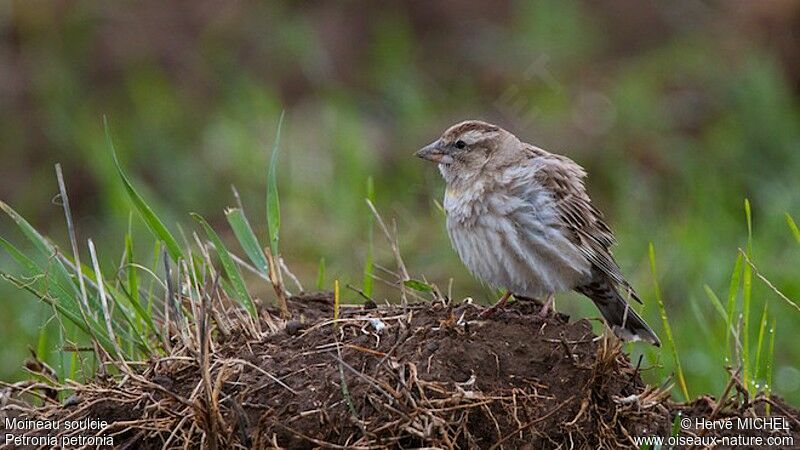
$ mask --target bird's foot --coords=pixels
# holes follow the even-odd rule
[[[555,296],[552,294],[547,297],[547,298],[538,315],[542,319],[548,318],[553,315],[555,311],[553,307]]]
[[[500,299],[500,300],[491,307],[487,309],[480,313],[478,317],[481,319],[485,319],[490,317],[494,315],[498,311],[504,309],[505,306],[512,293],[507,291]]]

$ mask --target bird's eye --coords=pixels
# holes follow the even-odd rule
[[[459,140],[455,143],[455,147],[459,149],[462,149],[466,147],[466,143],[464,141],[460,140]]]

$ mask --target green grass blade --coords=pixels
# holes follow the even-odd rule
[[[105,289],[106,284],[101,271],[99,263],[99,259],[92,239],[88,239],[88,246],[93,269],[95,273],[98,297],[102,308],[102,316],[106,327],[107,335],[113,346],[114,352],[117,356],[115,363],[120,363],[123,367],[129,359],[127,354],[123,351],[117,338],[115,331],[115,324],[108,301],[108,296]],[[121,342],[125,343],[129,341],[124,338]]]
[[[57,283],[47,283],[47,279],[43,277],[47,272],[44,268],[21,252],[12,244],[6,240],[0,237],[0,245],[22,266],[26,269],[28,278],[33,278],[38,276],[42,276],[43,288],[49,290],[49,298],[53,301],[57,301],[62,309],[71,311],[70,319],[78,317],[85,326],[92,328],[91,315],[86,315],[85,321],[80,311],[80,305],[76,303],[74,292],[68,291],[61,285]],[[34,290],[28,289],[28,291],[33,293],[42,301],[41,295]],[[29,281],[27,285],[32,286]]]
[[[235,299],[237,294],[236,290],[228,280],[224,278],[220,278],[220,285],[223,291],[228,298]]]
[[[737,257],[731,277],[729,287],[727,303],[727,324],[728,333],[726,336],[726,347],[728,354],[728,360],[730,364],[734,364],[736,351],[731,344],[731,338],[735,333],[736,325],[734,321],[735,316],[737,299],[740,287],[740,283],[742,271],[743,257],[742,253],[737,253]]]
[[[156,325],[152,316],[152,308],[143,306],[140,301],[140,298],[133,298],[130,292],[122,288],[122,292],[114,291],[112,292],[110,288],[108,294],[114,301],[117,306],[120,306],[118,296],[123,295],[133,308],[137,320],[126,316],[126,322],[136,331],[132,333],[128,330],[121,330],[129,335],[135,337],[140,348],[148,355],[153,354],[153,349],[149,343],[145,329],[141,326],[139,322],[144,323],[147,329],[151,332],[163,343],[164,341],[161,331]]]
[[[339,281],[337,278],[334,282],[334,312],[333,310],[334,315],[333,317],[334,321],[338,321],[339,317],[340,309],[340,296]],[[333,326],[338,327],[338,323]]]
[[[239,208],[232,208],[225,211],[225,215],[238,241],[250,260],[259,272],[268,277],[269,275],[269,268],[268,263],[261,246],[243,210]]]
[[[741,338],[742,342],[742,381],[749,390],[752,373],[750,355],[750,306],[753,296],[753,269],[749,264],[745,264],[742,276],[742,334]],[[750,208],[750,200],[744,199],[744,213],[747,220],[747,249],[746,253],[749,260],[753,261],[753,217]]]
[[[71,296],[72,303],[76,302],[80,297],[80,293],[70,273],[60,260],[55,256],[59,254],[58,249],[54,246],[43,236],[26,220],[12,208],[4,202],[0,200],[0,208],[13,220],[23,233],[34,245],[44,257],[51,261],[55,268],[58,276],[55,281],[62,287],[65,285],[69,286],[69,292],[75,293]]]
[[[31,286],[30,282],[22,280],[13,275],[0,269],[0,277],[20,289],[27,291],[42,301],[53,307],[68,320],[73,323],[83,332],[87,335],[92,337],[103,347],[109,351],[114,350],[110,340],[105,336],[104,332],[95,322],[89,323],[83,320],[81,316],[66,308],[60,302],[49,295],[39,292]]]
[[[363,274],[364,275],[362,292],[368,297],[372,298],[374,279],[374,240],[373,236],[374,220],[374,216],[370,213],[368,216],[368,228],[367,233],[368,245]],[[366,191],[367,189],[367,198],[373,205],[375,202],[375,194],[373,178],[371,176],[367,178]]]
[[[74,323],[89,335],[98,340],[102,340],[104,332],[96,327],[91,315],[91,311],[85,311],[81,304],[81,294],[76,282],[60,257],[61,253],[26,220],[7,204],[0,200],[0,208],[13,220],[23,233],[40,253],[47,258],[48,265],[47,269],[41,267],[28,257],[20,258],[21,253],[4,240],[2,246],[30,271],[32,276],[43,275],[45,282],[45,293],[40,293],[21,282],[8,273],[2,277],[19,287],[29,291],[42,300],[52,305],[60,313],[70,321]],[[106,348],[110,341],[106,338],[101,344]],[[50,291],[55,292],[55,297],[51,296]],[[56,276],[49,277],[54,271]]]
[[[725,320],[727,319],[727,314],[721,302],[721,301],[711,288],[710,286],[704,284],[704,290],[707,296],[711,301],[715,309],[722,319]]]
[[[791,215],[787,212],[785,215],[787,223],[792,233],[798,244],[800,244],[800,229],[796,223],[793,219]]]
[[[775,360],[774,355],[774,349],[777,319],[773,318],[769,331],[769,345],[766,363],[765,390],[766,396],[770,398],[772,389],[774,364]],[[770,404],[767,402],[766,409],[766,414],[770,416]]]
[[[442,217],[446,217],[446,212],[444,208],[444,207],[440,201],[434,198],[432,200],[436,210],[440,212],[442,216]]]
[[[723,306],[719,298],[708,285],[704,285],[704,289],[708,298],[710,299],[715,309],[726,326],[725,333],[725,338],[726,352],[723,357],[724,359],[723,363],[727,366],[730,356],[731,348],[729,348],[731,336],[735,336],[735,330],[732,326],[731,322],[729,319],[729,315]],[[706,322],[702,325],[707,326],[708,322]]]
[[[110,128],[106,118],[104,118],[104,127],[107,146],[112,155],[115,166],[124,186],[128,196],[143,219],[147,226],[156,238],[165,242],[169,253],[173,260],[177,261],[183,257],[183,251],[174,237],[145,201],[141,195],[136,191],[131,182],[123,170],[119,162],[113,142],[111,138]]]
[[[749,336],[750,326],[750,310],[752,294],[751,295],[752,285],[752,269],[747,263],[744,267],[743,278],[743,293],[742,330],[740,338],[742,342],[742,354],[743,376],[742,380],[745,386],[749,386],[751,373],[750,366],[750,340]]]
[[[76,376],[80,363],[79,356],[79,352],[76,347],[72,352],[70,360],[70,368],[68,378],[72,380],[76,380]],[[79,335],[79,329],[73,325],[72,328],[72,341],[76,346],[78,341]]]
[[[50,363],[49,358],[48,345],[49,347],[49,334],[48,325],[50,322],[45,316],[44,320],[41,320],[41,324],[39,330],[37,341],[36,353],[38,358],[45,362]]]
[[[714,334],[708,325],[710,323],[705,316],[697,300],[694,296],[690,297],[690,306],[697,322],[698,328],[705,337],[710,349],[711,348],[718,348],[719,344]]]
[[[752,243],[752,232],[753,228],[752,223],[752,213],[750,204],[749,199],[745,199],[744,204],[746,219],[748,234],[748,253],[750,252]]]
[[[153,311],[155,303],[155,298],[154,300],[155,293],[154,289],[156,280],[151,278],[148,288],[147,315],[151,317],[153,316]],[[153,257],[151,266],[150,266],[153,273],[157,272],[159,264],[160,256],[162,253],[162,241],[156,240],[154,244]]]
[[[761,372],[760,373],[761,366],[762,350],[764,343],[764,339],[768,318],[768,302],[765,301],[760,322],[757,342],[755,364],[753,375],[754,382],[758,382],[760,380]]]
[[[277,161],[281,132],[284,116],[284,112],[282,112],[279,119],[268,170],[267,187],[267,219],[269,238],[269,242],[272,253],[277,256],[279,251],[279,234],[281,221],[280,214],[280,206],[277,182]]]
[[[29,271],[33,273],[40,272],[38,265],[32,260],[23,253],[17,249],[14,245],[5,239],[0,236],[0,244],[6,251],[15,260],[22,266]]]
[[[430,293],[434,291],[433,287],[426,283],[419,280],[414,279],[404,280],[403,284],[407,287],[419,292],[426,293]]]
[[[202,225],[207,235],[211,240],[215,247],[221,263],[226,274],[231,283],[236,298],[239,303],[246,308],[249,314],[257,321],[258,317],[255,305],[247,290],[244,282],[229,252],[218,235],[203,217],[197,214],[192,213],[192,217]]]
[[[688,389],[682,367],[680,361],[669,321],[658,281],[654,246],[651,241],[649,248],[649,258],[651,271],[653,278],[655,294],[663,325],[666,338],[671,347],[673,359],[675,361],[678,383],[686,401],[690,401]]]
[[[325,286],[326,270],[326,262],[324,257],[322,257],[319,262],[317,274],[317,279],[316,284],[317,290],[323,291]]]
[[[679,435],[680,433],[681,428],[680,419],[681,419],[683,414],[679,411],[676,415],[675,419],[674,419],[671,431],[671,436],[675,437]]]
[[[29,258],[16,248],[13,244],[1,237],[0,238],[0,245],[22,266],[26,269],[29,278],[39,276],[43,276],[47,271],[36,263],[36,262]],[[56,299],[60,299],[59,302],[63,307],[67,307],[76,312],[74,317],[79,317],[80,313],[78,309],[79,305],[74,304],[73,293],[65,290],[62,286],[57,283],[53,283],[45,286],[56,292]],[[28,292],[36,292],[29,289]],[[27,284],[31,287],[31,282]],[[7,277],[7,281],[11,281]]]
[[[132,236],[129,230],[125,237],[126,259],[127,289],[128,296],[134,308],[141,310],[138,274],[134,265],[135,263],[133,252],[133,245]],[[137,329],[142,330],[138,326],[137,322]]]
[[[750,358],[750,318],[752,295],[752,268],[749,264],[745,264],[743,272],[743,293],[742,316],[742,332],[740,338],[742,342],[742,380],[744,385],[749,389],[752,375],[751,366],[752,362]],[[746,253],[748,260],[753,261],[752,248],[752,221],[751,210],[749,200],[745,199],[744,205],[748,231],[748,237]]]
[[[125,320],[113,320],[112,325],[119,337],[127,339],[133,339],[141,349],[149,354],[150,350],[146,337],[141,335],[130,335],[127,326],[133,325],[135,321],[134,314],[128,306],[137,306],[131,301],[127,292],[121,291],[114,286],[115,283],[110,283],[103,281],[104,289],[106,292],[106,296],[112,300],[115,306],[115,314]],[[91,304],[101,309],[102,305],[99,299],[97,274],[94,269],[86,266],[82,266],[80,273],[98,295],[97,297],[90,296]],[[75,267],[75,263],[62,255],[60,256],[68,263],[70,267]],[[96,321],[98,317],[92,317]]]

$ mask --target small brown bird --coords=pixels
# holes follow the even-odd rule
[[[583,183],[586,171],[569,158],[553,154],[521,141],[511,133],[497,126],[482,121],[470,120],[453,125],[437,140],[415,153],[419,157],[437,163],[446,184],[444,203],[450,239],[460,258],[475,277],[492,286],[505,289],[507,293],[484,315],[489,315],[505,304],[510,295],[546,299],[542,314],[546,315],[556,293],[574,290],[590,298],[597,306],[607,323],[619,338],[632,341],[642,340],[660,347],[658,336],[628,304],[620,290],[641,303],[633,288],[625,279],[610,250],[616,241],[601,212],[593,206]]]

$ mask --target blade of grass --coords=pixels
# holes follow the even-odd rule
[[[282,125],[284,117],[284,112],[282,112],[279,119],[275,138],[273,144],[272,153],[268,170],[267,187],[267,218],[270,248],[274,256],[277,256],[279,252],[279,234],[281,221],[280,214],[280,206],[277,182],[277,161]]]
[[[680,433],[681,428],[681,424],[680,420],[683,415],[682,412],[679,411],[676,415],[672,425],[671,436],[675,437],[679,435]]]
[[[324,290],[326,273],[326,266],[325,257],[321,257],[319,262],[317,274],[317,280],[316,284],[317,290],[321,291]]]
[[[434,291],[433,287],[426,283],[415,279],[404,280],[403,284],[407,287],[419,292],[430,293]]]
[[[33,273],[40,272],[40,269],[37,264],[23,253],[16,248],[12,243],[1,237],[0,238],[0,246],[2,246],[10,256],[26,269]]]
[[[81,302],[79,289],[65,263],[68,259],[53,245],[12,208],[0,200],[0,208],[11,217],[23,233],[48,260],[48,269],[39,268],[32,275],[41,275],[46,277],[45,292],[41,294],[34,289],[25,289],[37,296],[41,300],[45,301],[52,305],[69,320],[77,325],[96,340],[101,340],[105,343],[104,348],[109,352],[115,349],[106,345],[112,342],[110,337],[104,336],[102,329],[96,326],[98,322],[92,318],[90,311],[84,311]],[[57,277],[50,279],[50,266],[55,267]],[[19,287],[28,287],[23,283],[14,283],[10,277],[4,277]],[[56,290],[59,295],[52,297],[49,293],[50,289]],[[126,314],[125,318],[130,319]]]
[[[341,358],[341,347],[337,345],[337,352],[339,355],[337,359],[338,361],[338,366],[341,384],[341,389],[342,395],[346,402],[351,414],[357,421],[359,417],[351,396],[349,390],[345,377],[344,372],[344,362]],[[336,283],[338,284],[338,280]]]
[[[261,246],[243,210],[239,208],[230,208],[225,211],[225,215],[238,241],[252,263],[258,271],[268,278],[269,275],[269,267]]]
[[[154,275],[149,284],[148,289],[147,316],[153,317],[155,302],[155,290],[156,281],[159,281],[158,277]],[[154,244],[153,258],[151,267],[152,267],[151,273],[155,274],[159,265],[159,260],[161,252],[162,241],[156,240]],[[166,344],[165,349],[169,347]]]
[[[58,347],[54,353],[57,360],[58,368],[57,375],[59,380],[64,380],[67,375],[67,356],[64,350],[66,347],[66,340],[65,335],[66,331],[65,326],[60,317],[54,309],[53,312],[56,315],[57,329]]]
[[[669,321],[658,281],[656,266],[655,251],[652,241],[649,245],[649,258],[651,271],[653,278],[655,294],[665,333],[667,340],[670,344],[673,358],[675,362],[679,386],[686,401],[690,401],[688,390],[682,367],[680,361]]]
[[[74,226],[71,214],[71,210],[62,171],[60,163],[55,166],[60,195],[66,221],[69,238],[73,253],[73,257],[76,267],[80,267],[80,253],[78,249],[77,236]],[[87,313],[89,313],[90,309],[87,292],[84,280],[80,273],[76,273],[81,294],[80,298]]]
[[[49,304],[57,303],[57,311],[63,314],[67,310],[70,314],[64,316],[71,322],[78,319],[81,324],[75,323],[83,330],[94,330],[94,332],[86,331],[90,337],[98,337],[97,333],[103,334],[102,329],[97,327],[96,317],[81,314],[80,305],[76,303],[72,292],[67,292],[59,283],[48,283],[47,271],[25,255],[5,239],[0,238],[0,245],[21,265],[28,270],[27,278],[34,280],[41,280],[43,289],[47,289],[46,293],[42,294],[35,290],[31,281],[16,283],[6,276],[5,278],[17,287],[22,288],[21,283],[25,285],[27,291],[32,293],[41,300]]]
[[[757,342],[755,364],[753,375],[754,383],[761,379],[761,364],[762,350],[764,343],[764,339],[768,318],[768,302],[765,301],[761,317]]]
[[[0,237],[0,245],[22,266],[29,272],[28,279],[35,279],[40,276],[46,288],[50,288],[56,291],[56,297],[54,298],[46,294],[41,294],[33,289],[33,283],[29,281],[24,282],[20,281],[10,274],[6,273],[2,273],[3,277],[9,282],[16,287],[27,291],[35,295],[39,299],[57,308],[58,312],[63,314],[62,310],[65,311],[71,311],[64,306],[65,302],[58,299],[69,298],[73,294],[66,292],[59,284],[52,284],[48,285],[44,277],[46,271],[34,261],[30,259],[4,238]],[[73,314],[65,315],[69,321],[79,320],[81,323],[76,325],[82,330],[86,330],[87,335],[94,336],[94,334],[88,331],[93,327],[90,319],[79,315],[79,311],[72,310]],[[52,305],[54,301],[57,305]],[[48,298],[41,298],[44,296]]]
[[[0,270],[0,277],[20,289],[27,291],[42,301],[55,308],[66,318],[77,326],[82,331],[89,336],[93,337],[102,347],[108,351],[113,350],[111,343],[105,335],[103,331],[93,323],[86,323],[82,318],[72,311],[64,307],[61,302],[47,294],[38,291],[32,287],[30,281],[24,281],[7,272]]]
[[[370,200],[365,200],[375,218],[378,225],[382,231],[390,246],[396,262],[400,284],[401,298],[401,302],[404,309],[408,306],[408,297],[406,287],[402,282],[411,279],[408,272],[400,252],[400,248],[397,235],[396,223],[393,222],[394,233],[391,232],[373,204]]]
[[[741,342],[737,343],[735,349],[731,344],[731,336],[735,336],[736,325],[734,321],[740,284],[743,260],[743,256],[738,252],[737,257],[731,277],[729,287],[727,303],[727,327],[729,332],[726,336],[726,347],[728,354],[728,358],[729,364],[734,364],[738,350],[741,346]]]
[[[144,307],[141,302],[139,277],[133,253],[133,240],[131,230],[131,222],[129,219],[129,228],[124,240],[126,248],[125,255],[126,260],[127,288],[121,285],[110,292],[116,304],[122,306],[119,296],[123,297],[132,307],[135,315],[130,318],[130,327],[127,331],[129,335],[135,336],[143,348],[144,354],[148,356],[153,354],[154,350],[150,344],[148,332],[152,333],[163,345],[164,339],[153,320],[152,311]],[[135,342],[130,341],[131,348]]]
[[[792,233],[798,244],[800,244],[800,229],[793,219],[791,215],[787,212],[785,215],[787,223]]]
[[[38,334],[36,351],[37,357],[49,364],[51,362],[49,356],[48,348],[49,344],[49,331],[48,326],[50,322],[47,317],[47,311],[44,311],[44,315],[43,320],[40,321],[41,325],[40,325]]]
[[[61,286],[67,285],[72,293],[71,298],[73,304],[79,298],[80,293],[71,276],[67,269],[56,256],[60,251],[54,246],[43,236],[26,220],[12,208],[4,202],[0,200],[0,208],[13,220],[23,233],[34,245],[41,254],[53,263],[59,277],[55,281]],[[78,308],[77,304],[72,308]]]
[[[731,351],[728,347],[730,344],[730,337],[734,336],[734,345],[739,345],[739,340],[735,329],[731,326],[727,326],[728,322],[728,314],[722,305],[721,301],[719,298],[708,285],[704,285],[704,289],[708,297],[711,301],[722,320],[725,321],[727,327],[725,331],[727,352],[723,357],[723,363],[727,365],[729,360],[728,359]]]
[[[102,275],[93,241],[89,238],[88,244],[91,260],[95,271],[98,289],[98,294],[102,308],[103,316],[106,326],[107,334],[117,354],[117,361],[120,368],[127,367],[126,356],[119,345],[112,324],[112,319],[108,304]]]
[[[163,263],[164,267],[164,277],[166,285],[166,298],[164,302],[164,319],[163,323],[165,336],[175,336],[171,331],[173,324],[178,329],[179,335],[183,340],[185,345],[190,345],[187,341],[187,335],[188,319],[182,303],[179,296],[182,292],[181,287],[182,283],[181,278],[181,264],[177,264],[177,274],[173,276],[173,271],[168,254],[168,249],[164,248],[160,259]],[[171,347],[166,350],[171,351]],[[231,298],[236,298],[232,295]]]
[[[77,348],[71,353],[70,364],[70,368],[68,378],[71,380],[76,380],[76,376],[80,363],[79,356],[79,352]],[[71,337],[72,335],[72,342],[77,346],[79,335],[79,331],[73,323]]]
[[[56,163],[55,168],[60,197],[66,222],[67,229],[76,269],[75,271],[81,295],[79,308],[85,321],[87,315],[91,314],[86,285],[84,278],[77,268],[81,267],[77,236],[72,218],[70,205],[62,170],[61,165]],[[62,380],[66,377],[65,368],[65,354],[63,350],[65,347],[65,331],[64,324],[59,320],[59,335],[61,350],[61,357],[59,361],[60,375]]]
[[[202,225],[207,235],[211,239],[224,270],[231,283],[236,298],[242,306],[244,306],[256,323],[258,323],[258,315],[255,305],[237,268],[227,249],[218,235],[203,217],[193,213],[192,216],[196,221]]]
[[[745,252],[740,249],[740,253],[745,257],[745,262],[751,269],[758,279],[762,281],[766,286],[782,300],[788,305],[800,312],[800,302],[793,300],[788,297],[782,292],[768,279],[759,272],[757,268],[753,263],[747,256]]]
[[[726,321],[727,314],[720,300],[709,285],[704,285],[704,290],[707,296],[711,301],[715,309],[722,319]]]
[[[743,346],[742,351],[742,364],[743,366],[742,379],[743,384],[749,389],[752,374],[751,367],[752,362],[750,358],[750,318],[752,294],[752,269],[749,264],[745,264],[743,274],[743,294],[742,317],[742,333],[741,338]],[[745,199],[744,204],[748,233],[748,237],[746,251],[747,258],[752,260],[752,220],[750,204],[748,199]]]
[[[709,347],[707,348],[718,348],[720,344],[717,339],[712,330],[708,325],[710,323],[705,316],[697,300],[694,296],[690,296],[690,306],[697,322],[698,328],[705,337]]]
[[[339,281],[337,278],[334,282],[334,321],[338,321],[339,317],[340,301],[340,296]],[[337,325],[338,327],[338,322]]]
[[[130,230],[130,220],[129,223],[129,230],[125,237],[125,246],[126,266],[125,270],[127,275],[127,294],[134,309],[144,315],[145,311],[142,309],[140,301],[138,274],[135,267],[135,262],[133,252],[133,247],[132,236]],[[143,329],[141,320],[136,320],[135,325],[138,332],[142,333]]]
[[[121,292],[117,292],[111,294],[109,289],[109,294],[118,306],[119,304],[118,296],[123,295],[133,307],[136,319],[126,317],[126,321],[133,327],[136,333],[128,333],[139,341],[140,347],[147,355],[151,355],[154,350],[149,343],[147,333],[145,327],[164,345],[164,338],[160,330],[153,319],[153,314],[152,301],[146,306],[142,305],[139,300],[134,300],[126,289],[122,288]],[[140,321],[144,323],[144,327],[141,326]]]
[[[374,273],[374,229],[374,217],[372,214],[368,214],[367,245],[368,245],[363,274],[364,275],[362,292],[367,297],[371,298],[373,293]],[[367,178],[366,188],[367,194],[367,200],[374,204],[375,202],[375,195],[373,178],[371,176]]]
[[[115,166],[124,186],[129,198],[132,202],[141,216],[147,226],[156,238],[162,241],[166,244],[169,254],[176,261],[184,257],[182,249],[176,240],[163,223],[153,211],[143,198],[135,189],[127,176],[123,170],[117,156],[116,151],[111,136],[110,128],[107,120],[104,116],[104,128],[107,146],[112,155]]]
[[[134,339],[143,351],[149,352],[149,346],[146,341],[146,337],[139,335],[131,336],[128,332],[126,325],[132,325],[135,321],[133,314],[128,307],[131,302],[126,292],[122,292],[115,287],[114,284],[108,283],[105,288],[108,297],[112,299],[114,303],[116,312],[121,316],[124,321],[114,320],[113,325],[119,334],[118,337],[123,337],[126,342],[128,338]],[[98,287],[96,277],[96,273],[90,268],[83,266],[79,272],[77,266],[65,256],[63,254],[59,254],[60,261],[67,267],[76,273],[81,273],[86,281],[88,286],[97,291]],[[99,308],[102,308],[97,299],[90,296],[90,304],[95,305]],[[97,322],[97,317],[91,318]]]
[[[774,354],[774,349],[777,319],[773,318],[769,331],[769,346],[766,364],[765,394],[769,397],[771,397],[773,379],[774,361],[775,363]],[[766,408],[766,415],[770,416],[770,403],[767,403]]]

